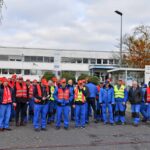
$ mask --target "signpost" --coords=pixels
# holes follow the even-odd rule
[[[145,82],[147,85],[150,80],[150,65],[146,65],[148,66],[145,66]]]

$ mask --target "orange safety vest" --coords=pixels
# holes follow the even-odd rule
[[[61,100],[63,99],[67,101],[68,99],[69,101],[70,90],[68,88],[64,90],[62,88],[58,88],[58,99]]]
[[[3,99],[2,104],[5,104],[12,103],[12,99],[11,92],[9,87],[4,87]]]
[[[150,87],[148,87],[147,90],[147,102],[150,102]]]
[[[74,101],[80,101],[84,103],[85,101],[85,97],[83,93],[82,94],[82,90],[80,93],[78,87],[76,87],[75,90],[74,97]]]
[[[26,98],[27,98],[27,87],[25,82],[24,81],[21,88],[20,83],[17,82],[16,85],[16,97],[21,98],[21,97]]]
[[[30,85],[29,88],[29,98],[32,98],[33,96],[33,85]]]

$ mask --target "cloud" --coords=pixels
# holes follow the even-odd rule
[[[131,31],[133,27],[134,27],[140,24],[150,24],[149,18],[150,2],[147,0],[129,0],[124,1],[124,0],[63,0],[25,0],[4,0],[7,6],[7,10],[3,8],[3,20],[0,31],[0,37],[1,45],[8,46],[14,46],[37,47],[55,48],[78,49],[84,49],[107,50],[116,50],[115,44],[117,45],[120,34],[120,16],[114,13],[115,10],[119,10],[123,12],[123,33],[127,33]]]

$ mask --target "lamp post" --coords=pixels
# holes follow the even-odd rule
[[[120,68],[122,65],[122,19],[123,13],[117,10],[116,9],[115,13],[121,16],[121,21],[120,34]]]

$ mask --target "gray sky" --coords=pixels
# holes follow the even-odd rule
[[[77,49],[100,50],[116,50],[118,49],[114,46],[118,44],[117,38],[118,40],[120,37],[120,16],[114,13],[115,9],[123,12],[123,34],[131,32],[134,27],[141,24],[148,25],[150,24],[150,0],[5,0],[5,2],[7,9],[3,8],[3,18],[2,23],[0,26],[0,46],[15,46],[32,47],[55,48]]]

